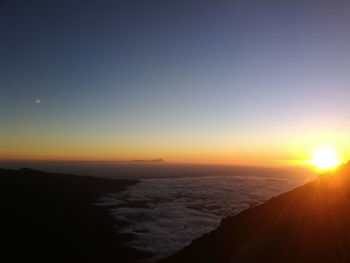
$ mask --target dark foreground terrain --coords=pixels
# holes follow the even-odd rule
[[[0,169],[0,218],[1,244],[0,249],[1,257],[8,262],[116,262],[136,263],[148,258],[150,254],[126,247],[124,243],[133,237],[115,233],[116,222],[108,212],[109,208],[93,205],[103,194],[122,190],[137,181],[104,179],[92,177],[45,173],[28,169],[14,170]],[[257,263],[268,262],[289,263],[310,262],[314,263],[333,262],[350,262],[350,163],[335,171],[320,175],[318,179],[294,190],[271,199],[262,205],[246,210],[235,216],[224,219],[219,228],[195,240],[191,244],[167,259],[160,261],[164,263],[185,263],[189,262],[212,263]]]
[[[316,180],[294,190],[271,199],[262,205],[244,211],[237,215],[223,220],[219,228],[199,238],[186,247],[161,263],[185,263],[189,262],[212,263],[254,263],[270,262],[283,263],[297,263],[301,262],[314,263],[325,262],[329,263],[350,262],[350,163],[335,171],[323,174]]]
[[[122,245],[126,240],[132,237],[115,234],[114,227],[115,222],[108,212],[108,207],[100,207],[92,204],[104,193],[120,191],[137,181],[116,180],[96,178],[92,177],[45,173],[28,169],[14,170],[8,170],[0,169],[0,220],[1,258],[9,262],[138,262],[150,255]]]

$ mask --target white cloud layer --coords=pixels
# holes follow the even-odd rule
[[[116,218],[128,222],[127,226],[123,228],[121,232],[134,234],[137,238],[128,244],[131,246],[143,250],[152,251],[156,256],[151,260],[156,260],[168,256],[187,245],[194,239],[217,228],[222,218],[236,214],[245,209],[263,202],[271,197],[292,189],[303,183],[299,180],[255,177],[231,176],[210,176],[206,177],[196,177],[161,179],[145,179],[130,187],[126,191],[116,194],[111,194],[102,199],[102,204],[118,206],[110,211]]]

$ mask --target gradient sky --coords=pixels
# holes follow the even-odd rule
[[[308,159],[315,147],[323,145],[334,147],[343,161],[350,157],[350,1],[190,1],[125,1],[89,0],[81,1],[67,0],[53,1],[7,0],[0,4],[1,33],[0,52],[0,159],[106,160],[151,159],[161,157],[167,161],[184,162],[268,163]]]

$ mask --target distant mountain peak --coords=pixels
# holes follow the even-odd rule
[[[131,162],[163,162],[165,161],[161,158],[157,158],[150,160],[136,159]]]

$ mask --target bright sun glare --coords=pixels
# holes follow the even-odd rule
[[[334,150],[331,148],[326,147],[322,147],[317,149],[314,151],[313,159],[312,163],[319,169],[327,170],[328,169],[332,169],[341,163],[337,160],[337,157]]]

